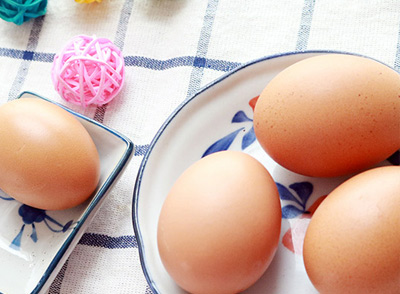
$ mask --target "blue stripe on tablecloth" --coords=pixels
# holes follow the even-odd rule
[[[0,48],[0,56],[13,58],[16,59],[20,59],[32,61],[47,62],[53,62],[55,54],[53,53],[47,53],[35,52],[26,50],[22,50],[5,48]]]
[[[127,28],[131,14],[133,6],[133,0],[126,0],[121,10],[119,21],[114,40],[114,44],[122,51],[124,46],[126,36]],[[97,107],[93,118],[97,121],[101,123],[104,121],[105,112],[106,112],[108,103]]]
[[[203,67],[218,71],[228,72],[242,64],[237,62],[233,62],[215,59],[199,58],[192,56],[184,56],[163,60],[159,60],[141,56],[124,56],[125,66],[140,67],[160,71],[178,67],[188,66]],[[53,62],[55,53],[36,52],[23,50],[4,48],[0,48],[0,56],[18,59],[41,62]]]
[[[120,15],[120,17],[114,40],[114,44],[122,50],[123,50],[124,46],[129,19],[131,15],[133,7],[133,0],[126,0],[122,8]]]
[[[83,245],[96,247],[110,249],[120,249],[137,248],[138,244],[135,235],[128,235],[116,237],[112,237],[104,234],[88,233],[84,233],[80,240],[79,240],[78,244]],[[49,294],[59,294],[61,290],[61,286],[65,275],[66,270],[68,266],[68,260],[67,260],[51,285],[49,289]]]
[[[213,25],[216,11],[217,11],[218,3],[219,0],[209,0],[207,6],[199,39],[197,49],[196,55],[193,61],[193,66],[188,87],[187,97],[189,97],[200,88],[201,81],[203,76],[204,68],[206,65],[206,58]]]
[[[298,37],[296,45],[296,51],[303,51],[307,49],[308,40],[309,38],[312,20],[313,12],[314,12],[315,0],[304,0],[304,3],[301,17],[300,26],[298,33]]]
[[[400,72],[400,27],[399,25],[398,38],[397,43],[397,47],[395,59],[394,64],[394,69],[399,72]]]
[[[10,90],[8,100],[12,100],[16,98],[20,93],[22,87],[24,83],[29,70],[30,63],[33,60],[34,52],[38,44],[39,37],[43,24],[44,20],[44,16],[35,18],[33,22],[32,27],[28,41],[27,48],[22,55],[22,61],[19,68],[16,76]]]
[[[98,247],[109,249],[116,249],[137,248],[138,244],[135,235],[128,235],[116,237],[112,237],[104,234],[88,233],[84,233],[78,244],[83,245],[89,246]]]
[[[240,63],[232,62],[221,60],[202,58],[191,56],[184,56],[163,60],[159,60],[146,57],[136,56],[127,56],[124,58],[126,66],[133,66],[146,68],[154,70],[166,70],[172,68],[186,66],[203,67],[219,71],[223,71],[227,72],[235,68],[240,65]]]
[[[23,59],[24,53],[26,51],[22,50],[12,49],[4,48],[0,48],[0,56],[8,57],[18,59]]]
[[[147,151],[149,147],[149,144],[145,144],[147,145],[135,145],[134,156],[144,156]]]

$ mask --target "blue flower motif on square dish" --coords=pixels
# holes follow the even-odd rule
[[[49,230],[55,233],[63,233],[70,229],[72,224],[73,224],[73,220],[68,221],[66,224],[62,224],[52,217],[47,214],[46,210],[35,208],[21,203],[18,210],[18,213],[21,218],[22,224],[19,232],[12,241],[9,247],[15,250],[20,250],[23,233],[26,228],[30,226],[32,228],[32,232],[30,235],[31,240],[36,243],[38,240],[38,236],[37,232],[36,227],[39,223],[44,223]],[[7,201],[17,201],[7,195],[7,194],[0,190],[0,199]]]

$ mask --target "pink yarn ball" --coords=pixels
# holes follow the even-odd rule
[[[56,90],[63,99],[74,104],[81,105],[85,107],[92,104],[97,105],[103,105],[111,101],[120,91],[124,83],[125,76],[124,71],[124,59],[120,50],[109,40],[105,38],[99,38],[80,35],[71,39],[65,47],[60,53],[55,55],[51,74],[54,86]]]

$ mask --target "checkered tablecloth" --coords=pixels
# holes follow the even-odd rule
[[[63,104],[128,136],[135,145],[135,152],[129,165],[48,290],[50,294],[66,293],[128,293],[151,294],[140,265],[137,244],[132,225],[132,198],[135,179],[139,166],[152,138],[170,113],[184,100],[208,83],[241,64],[264,56],[286,52],[312,50],[337,50],[357,53],[372,57],[400,70],[400,2],[396,0],[251,0],[104,0],[100,3],[79,4],[72,0],[49,0],[46,14],[19,25],[0,20],[0,103],[13,99],[24,90],[31,91]],[[65,102],[54,90],[50,73],[54,56],[72,37],[80,34],[92,35],[109,38],[123,51],[126,68],[126,80],[122,92],[110,103],[101,107],[94,106],[83,109]]]

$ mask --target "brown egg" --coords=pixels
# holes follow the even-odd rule
[[[277,163],[290,170],[303,175],[322,177],[338,176],[360,171],[384,160],[400,148],[400,75],[392,69],[376,61],[362,57],[343,54],[328,54],[309,58],[293,64],[274,77],[262,92],[255,107],[254,120],[255,134],[262,147]]]
[[[98,184],[100,172],[100,165],[99,156],[95,145],[85,128],[74,116],[62,108],[44,100],[33,98],[22,98],[5,103],[0,106],[0,188],[15,199],[27,205],[46,210],[56,210],[69,208],[80,204],[90,196]]]
[[[387,166],[369,170],[355,176],[345,182],[330,193],[317,209],[311,220],[305,236],[303,252],[304,261],[307,273],[312,283],[321,294],[340,294],[344,293],[359,294],[400,294],[400,183],[400,166]]]
[[[276,185],[265,167],[251,156],[237,151],[222,151],[207,156],[190,166],[177,180],[170,191],[161,210],[158,226],[158,246],[161,259],[166,269],[176,283],[189,292],[209,294],[238,293],[255,283],[263,274],[272,260],[278,246],[281,223],[281,207]]]

